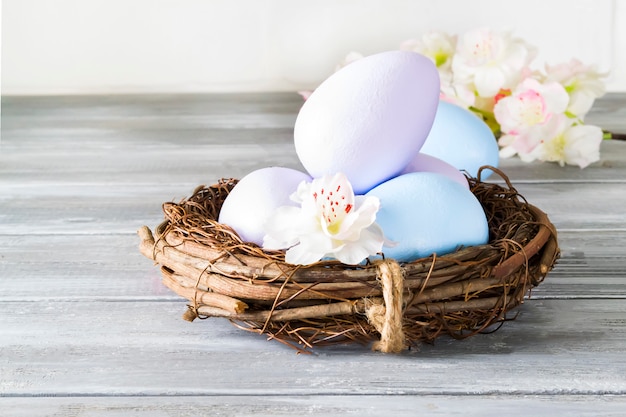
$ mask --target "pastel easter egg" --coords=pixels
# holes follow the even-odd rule
[[[460,170],[464,170],[476,178],[479,167],[485,165],[498,166],[499,158],[499,148],[492,132],[486,123],[470,111],[459,106],[440,100],[432,127],[428,136],[422,147],[420,152],[439,158]],[[492,171],[483,171],[482,179],[488,178]]]
[[[420,152],[414,158],[404,169],[401,173],[401,175],[413,172],[431,172],[440,174],[446,176],[462,185],[469,190],[469,184],[467,178],[455,167],[440,159]]]
[[[305,168],[313,178],[344,172],[358,195],[362,194],[382,182],[399,174],[421,148],[431,127],[436,112],[439,95],[439,76],[436,68],[430,60],[422,55],[407,51],[392,51],[369,56],[351,63],[328,78],[311,94],[302,107],[295,122],[294,139],[297,155]]]
[[[454,251],[461,246],[470,246],[488,243],[489,238],[488,223],[482,207],[474,195],[466,188],[457,182],[441,174],[425,172],[417,172],[399,176],[379,185],[366,194],[379,197],[381,206],[375,221],[381,226],[386,239],[397,243],[392,247],[382,247],[385,257],[403,261],[411,261],[434,254],[443,255]]]
[[[244,242],[252,242],[261,246],[265,234],[264,225],[278,207],[286,205],[298,205],[290,200],[290,195],[295,192],[300,182],[305,181],[311,182],[311,177],[304,173],[293,169],[281,167],[269,167],[254,171],[243,177],[231,191],[224,201],[220,211],[218,221],[233,228]]]

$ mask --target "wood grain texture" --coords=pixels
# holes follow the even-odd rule
[[[198,184],[213,184],[219,178],[215,176],[206,181],[183,184],[153,183],[114,183],[108,184],[72,183],[25,185],[0,182],[3,192],[0,196],[0,234],[125,234],[134,233],[141,224],[154,226],[162,220],[161,203],[168,201],[179,201],[190,194]],[[609,181],[603,182],[600,190],[597,182],[572,182],[526,183],[521,181],[514,183],[518,191],[530,202],[545,211],[559,230],[597,229],[612,230],[623,230],[626,226],[626,183]]]
[[[161,203],[187,197],[198,184],[209,184],[222,177],[240,177],[257,168],[275,164],[301,169],[292,142],[293,123],[302,100],[295,94],[244,94],[236,95],[168,95],[89,97],[3,97],[0,151],[0,416],[232,415],[381,415],[383,409],[395,415],[543,415],[622,416],[626,407],[626,215],[626,142],[607,141],[602,144],[602,160],[583,170],[551,164],[527,164],[515,159],[501,161],[501,166],[527,200],[546,211],[558,229],[562,257],[548,278],[517,311],[517,320],[506,323],[498,332],[461,341],[446,339],[400,355],[381,355],[359,346],[338,346],[302,356],[279,344],[237,329],[221,318],[188,323],[180,319],[187,303],[161,285],[158,269],[138,253],[136,230],[144,224],[154,227],[162,220]],[[587,120],[612,131],[626,132],[626,95],[613,94],[599,100]]]
[[[49,417],[53,416],[76,417],[125,417],[129,416],[146,417],[164,417],[175,416],[198,417],[214,416],[227,417],[265,417],[307,415],[329,417],[347,415],[370,416],[374,417],[411,415],[475,417],[499,417],[512,414],[517,410],[523,410],[524,415],[535,416],[618,417],[623,416],[623,411],[626,407],[626,400],[620,396],[596,395],[565,395],[556,397],[551,395],[509,396],[495,395],[473,396],[423,395],[372,395],[295,396],[281,395],[259,396],[188,396],[98,397],[0,398],[0,413],[7,417]]]
[[[391,394],[447,394],[451,395],[490,394],[522,395],[543,394],[626,394],[626,357],[622,354],[626,340],[626,300],[531,300],[524,304],[516,321],[507,323],[497,333],[477,336],[463,341],[444,339],[400,355],[382,355],[360,346],[340,346],[321,349],[312,355],[298,355],[291,349],[257,335],[240,331],[223,318],[188,323],[181,319],[186,306],[181,302],[121,301],[75,301],[3,302],[0,308],[0,322],[3,329],[1,394],[5,396],[142,395],[302,395]]]
[[[157,267],[153,267],[138,251],[139,240],[135,232],[120,234],[52,234],[0,235],[0,301],[84,299],[95,300],[124,298],[129,299],[176,299],[175,295],[160,283],[161,277]],[[626,297],[626,291],[623,253],[626,246],[626,231],[594,230],[560,231],[561,258],[544,283],[533,291],[534,297],[563,298],[579,297],[586,298],[605,297],[609,298]]]

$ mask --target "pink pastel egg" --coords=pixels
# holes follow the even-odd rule
[[[448,163],[438,158],[422,153],[418,153],[415,157],[404,169],[401,174],[407,174],[413,172],[429,172],[441,174],[459,183],[469,190],[469,184],[466,177],[455,167]]]

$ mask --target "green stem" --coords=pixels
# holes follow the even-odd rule
[[[603,131],[603,139],[608,140],[626,140],[626,134],[624,133],[618,133],[606,131]]]

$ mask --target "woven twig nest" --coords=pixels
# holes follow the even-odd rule
[[[217,220],[222,203],[237,181],[229,178],[209,187],[199,186],[190,197],[178,203],[163,203],[165,221],[157,227],[154,236],[146,225],[139,230],[141,253],[161,265],[164,285],[190,302],[183,318],[191,321],[197,317],[226,317],[240,328],[262,334],[303,351],[323,344],[348,342],[373,343],[373,348],[385,352],[397,352],[421,342],[431,342],[440,335],[462,338],[484,331],[507,320],[507,312],[521,304],[529,290],[539,284],[551,269],[559,256],[556,231],[544,212],[526,202],[501,172],[494,169],[505,179],[506,186],[483,182],[479,179],[468,178],[471,190],[484,208],[490,228],[490,242],[485,245],[466,247],[444,256],[433,256],[408,263],[398,263],[391,259],[376,260],[361,266],[346,265],[336,261],[327,261],[305,266],[286,264],[282,251],[265,251],[254,244],[242,242],[234,231]]]

